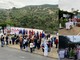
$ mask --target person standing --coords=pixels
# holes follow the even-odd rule
[[[11,44],[12,43],[11,36],[9,36],[8,39],[9,44]]]
[[[6,44],[6,34],[4,34],[3,38],[4,36],[4,44]]]
[[[34,49],[36,49],[37,45],[37,39],[35,35],[34,40],[34,45],[35,43]]]
[[[24,37],[23,44],[24,50],[26,46],[25,43],[27,42],[26,37],[25,39]]]
[[[1,39],[1,47],[4,47],[4,38],[2,34]]]
[[[77,60],[77,50],[78,49],[74,48],[74,60]]]
[[[47,46],[48,44],[48,52],[52,51],[51,50],[51,41],[49,39]]]
[[[30,43],[30,52],[33,53],[33,49],[34,45],[32,41]]]
[[[6,45],[8,45],[8,34],[6,37]]]
[[[56,39],[55,41],[56,49],[58,46],[58,39]]]
[[[60,49],[59,52],[59,58],[60,60],[64,59],[65,55],[65,50],[64,49]]]
[[[38,51],[40,49],[41,39],[38,39],[37,41],[37,45]]]
[[[15,39],[14,35],[12,38],[12,43],[14,46]]]
[[[27,52],[28,50],[28,39],[26,38],[25,47],[27,48],[25,48]]]
[[[20,46],[21,51],[22,50],[23,44],[23,37],[21,35],[19,38]]]
[[[43,42],[41,43],[42,47],[42,51],[44,52],[44,43]]]
[[[77,54],[78,60],[80,60],[80,50],[78,50],[78,56]]]
[[[47,42],[45,37],[44,44],[44,56],[48,56],[48,47]]]

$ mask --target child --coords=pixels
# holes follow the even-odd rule
[[[30,51],[32,54],[33,50],[34,45],[32,41],[31,40],[30,47]]]

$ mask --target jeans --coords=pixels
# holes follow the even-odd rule
[[[1,41],[1,47],[5,46],[4,45],[4,41]]]

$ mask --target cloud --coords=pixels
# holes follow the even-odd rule
[[[52,5],[58,4],[58,0],[0,0],[0,8],[5,8],[9,9],[7,8],[17,7],[18,8],[23,7],[27,5],[35,5],[48,4],[54,4]]]
[[[72,8],[74,8],[74,10],[80,10],[80,0],[59,0],[59,8],[63,10],[70,11],[71,11]]]

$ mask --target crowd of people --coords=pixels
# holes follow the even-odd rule
[[[20,46],[20,50],[26,49],[24,50],[28,51],[28,46],[30,48],[30,52],[32,53],[37,50],[34,50],[37,49],[39,50],[40,49],[42,49],[43,53],[44,51],[44,56],[48,56],[48,52],[52,51],[51,50],[51,47],[52,49],[54,44],[57,46],[54,48],[58,48],[58,39],[55,37],[51,37],[51,35],[50,34],[46,34],[42,32],[43,33],[36,32],[38,33],[35,33],[29,32],[29,35],[25,34],[21,34],[17,35],[16,34],[10,35],[11,34],[7,35],[8,34],[1,35],[1,39],[0,37],[1,43],[1,47],[4,47],[4,45],[8,45],[13,44],[11,45],[19,44]]]
[[[76,60],[80,60],[80,45],[75,46],[77,47],[71,48],[59,49],[59,56],[60,60],[65,58],[70,59]]]

